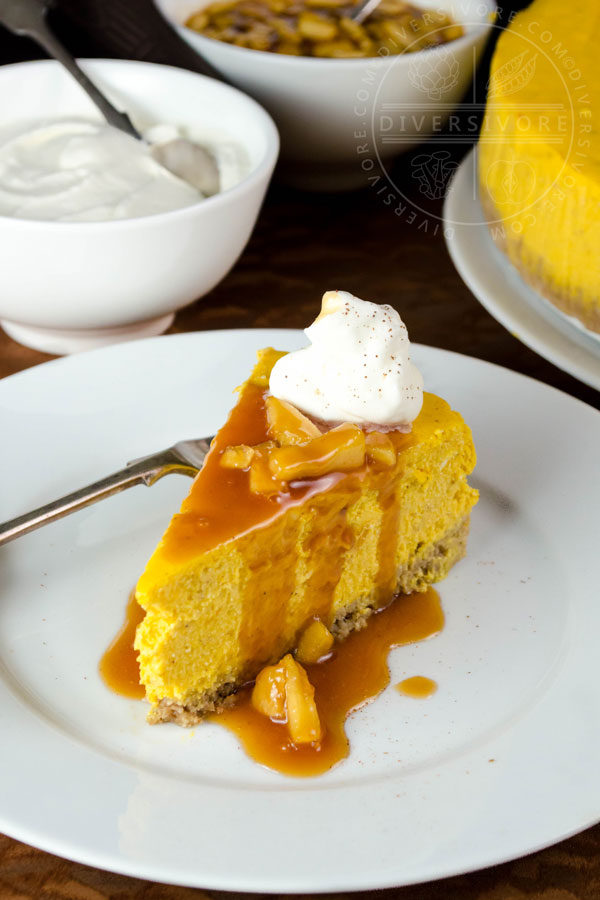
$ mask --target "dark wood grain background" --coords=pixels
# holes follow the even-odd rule
[[[430,204],[427,231],[394,215],[372,190],[338,195],[300,193],[275,183],[270,191],[252,239],[233,271],[212,293],[178,314],[171,332],[244,327],[305,327],[318,311],[321,295],[325,289],[346,289],[364,298],[395,305],[406,321],[412,340],[475,356],[529,375],[599,408],[600,395],[536,355],[505,330],[480,306],[455,272],[439,229],[440,202]],[[526,858],[479,872],[419,886],[376,892],[384,900],[600,900],[600,825],[577,836]],[[181,900],[205,896],[221,900],[238,896],[148,883],[69,862],[0,835],[0,900],[67,900]],[[63,0],[53,14],[57,27],[78,54],[139,58],[197,68],[195,56],[166,30],[148,0]],[[51,358],[16,344],[0,331],[0,378]],[[14,39],[0,28],[0,63],[42,56],[29,41]],[[416,200],[415,188],[408,177],[409,162],[404,157],[395,165],[395,177]]]

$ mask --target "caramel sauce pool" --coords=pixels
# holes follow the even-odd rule
[[[371,618],[365,628],[352,634],[340,644],[336,644],[332,656],[324,662],[305,667],[310,681],[315,688],[315,700],[325,734],[319,745],[294,745],[290,740],[286,726],[272,721],[255,710],[250,703],[251,688],[245,688],[235,706],[211,717],[211,721],[221,724],[236,734],[249,756],[260,763],[285,774],[297,776],[320,775],[349,754],[349,745],[343,725],[349,713],[378,696],[391,680],[386,658],[391,648],[429,638],[441,630],[444,620],[438,593],[432,589],[426,592],[402,596]]]
[[[404,695],[419,699],[429,697],[436,691],[438,686],[436,682],[428,677],[420,676],[414,676],[405,679],[396,685],[396,689]]]
[[[212,716],[208,720],[223,726],[235,734],[250,757],[259,763],[284,774],[296,776],[311,776],[322,774],[348,755],[350,747],[343,726],[349,713],[378,696],[391,680],[387,660],[389,649],[425,639],[438,633],[443,626],[444,618],[437,591],[430,589],[424,593],[399,596],[388,606],[370,618],[367,626],[336,645],[332,654],[325,661],[305,667],[309,678],[315,689],[315,698],[324,733],[321,743],[296,746],[291,742],[286,726],[272,721],[255,710],[251,704],[251,685],[238,692],[234,706]],[[144,614],[131,597],[127,609],[127,621],[102,658],[100,669],[105,682],[114,691],[129,697],[144,697],[144,689],[139,683],[139,672],[133,644],[135,629]]]
[[[105,683],[113,692],[130,698],[141,699],[145,698],[145,688],[140,682],[137,655],[133,647],[137,625],[142,621],[145,613],[136,601],[134,589],[130,595],[126,610],[125,622],[116,636],[103,655],[99,665],[100,673]]]

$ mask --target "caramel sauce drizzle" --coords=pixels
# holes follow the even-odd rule
[[[305,482],[297,482],[289,486],[289,492],[267,496],[250,491],[248,470],[228,469],[220,465],[220,457],[226,448],[244,443],[252,446],[268,440],[268,424],[266,414],[264,389],[248,382],[242,390],[240,400],[215,438],[199,475],[196,479],[180,513],[174,517],[163,542],[163,553],[169,561],[178,562],[207,551],[269,522],[292,505],[299,505],[309,496],[336,482],[342,476]]]
[[[376,599],[379,604],[386,604],[395,590],[397,573],[396,560],[396,552],[398,537],[400,513],[399,497],[397,491],[385,489],[380,490],[379,499],[382,509],[382,517],[377,555],[378,559],[378,570],[376,578]]]
[[[145,613],[136,601],[134,589],[130,595],[126,609],[125,620],[121,628],[101,658],[99,669],[101,676],[108,687],[114,692],[123,696],[135,699],[143,699],[145,695],[145,688],[140,682],[140,674],[137,656],[133,646],[137,627],[144,617]]]
[[[179,562],[213,548],[266,524],[290,507],[302,504],[310,497],[328,490],[347,479],[362,479],[370,468],[366,465],[353,473],[340,473],[303,481],[290,482],[288,492],[267,496],[250,491],[248,471],[243,469],[229,469],[220,465],[220,457],[227,447],[241,444],[256,445],[268,440],[268,425],[265,403],[266,390],[248,381],[243,387],[237,404],[213,441],[210,451],[179,514],[175,516],[163,540],[162,551],[168,561]],[[414,440],[411,434],[390,431],[389,436],[398,451],[410,445]],[[389,476],[389,470],[380,481],[384,485]]]

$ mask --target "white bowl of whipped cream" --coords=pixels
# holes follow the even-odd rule
[[[243,250],[252,231],[279,153],[278,133],[269,115],[252,99],[225,84],[189,71],[145,62],[114,60],[83,60],[80,65],[117,106],[128,112],[138,130],[154,142],[184,136],[207,148],[218,164],[220,191],[208,198],[158,165],[145,145],[107,126],[76,82],[55,61],[47,60],[0,67],[0,265],[3,287],[0,297],[0,325],[16,341],[50,353],[71,353],[119,341],[160,334],[170,326],[177,310],[206,294],[227,274]]]

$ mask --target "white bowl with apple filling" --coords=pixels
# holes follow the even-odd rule
[[[281,175],[297,187],[321,190],[340,190],[368,186],[369,176],[382,178],[385,162],[426,141],[433,133],[438,133],[471,84],[477,63],[493,27],[495,0],[418,0],[414,5],[446,12],[465,30],[463,36],[439,46],[408,53],[368,58],[324,58],[289,55],[241,47],[205,36],[185,26],[191,15],[209,6],[212,0],[154,0],[155,5],[178,34],[231,82],[254,97],[271,113],[280,131],[282,142]]]
[[[0,324],[9,335],[20,342],[51,353],[75,352],[108,343],[161,333],[170,325],[177,310],[205,295],[226,275],[248,242],[278,155],[278,135],[271,118],[257,103],[231,87],[192,72],[143,62],[87,59],[82,66],[115,103],[130,113],[136,125],[161,139],[178,130],[209,149],[218,160],[221,183],[219,193],[206,198],[169,176],[154,181],[146,160],[121,153],[122,134],[107,137],[103,123],[93,105],[72,78],[53,60],[5,66],[0,73],[0,186],[0,261],[4,285],[0,301]],[[45,160],[42,175],[36,168],[36,152]],[[54,152],[57,166],[54,176],[48,163]],[[149,201],[142,201],[143,187],[151,187]]]

